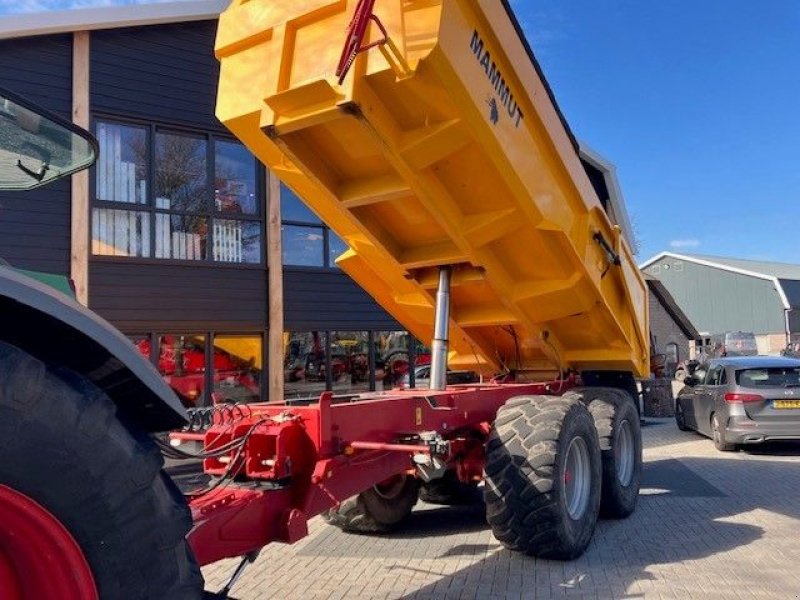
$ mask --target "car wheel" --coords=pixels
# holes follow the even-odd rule
[[[712,439],[717,450],[724,452],[731,452],[737,449],[735,444],[729,444],[724,441],[724,429],[720,423],[716,414],[714,414],[711,419]]]
[[[685,413],[683,405],[679,397],[676,401],[675,416],[676,424],[679,430],[684,431],[689,431],[690,428],[686,424]]]

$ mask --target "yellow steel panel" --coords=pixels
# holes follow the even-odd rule
[[[451,365],[484,369],[520,368],[551,376],[560,369],[622,369],[643,376],[648,371],[647,290],[626,244],[604,213],[557,111],[503,3],[496,0],[377,0],[375,9],[400,57],[378,47],[360,55],[341,86],[334,74],[357,0],[235,0],[221,17],[216,50],[221,69],[217,114],[221,121],[304,200],[351,248],[339,261],[339,265],[418,338],[431,338],[437,266],[454,265],[451,330]],[[614,266],[592,236],[598,231],[622,258],[622,266]],[[381,38],[377,27],[371,26],[367,42]]]

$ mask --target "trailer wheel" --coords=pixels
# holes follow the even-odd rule
[[[474,504],[478,502],[480,497],[476,484],[465,483],[459,480],[454,470],[448,470],[442,478],[420,484],[419,498],[424,502],[431,504],[448,505],[452,506]]]
[[[598,434],[602,459],[602,488],[600,514],[605,517],[616,518],[625,518],[634,512],[637,503],[641,480],[642,458],[642,441],[639,415],[630,396],[622,390],[611,388],[586,388],[580,391],[594,419]]]
[[[163,459],[149,436],[118,420],[113,402],[91,383],[71,371],[46,365],[17,348],[0,341],[0,520],[0,589],[18,589],[22,598],[58,597],[67,600],[111,599],[115,600],[194,599],[203,597],[203,578],[184,538],[192,523],[186,503],[170,478],[161,471]],[[66,563],[76,566],[74,579],[81,579],[82,587],[63,586],[56,594],[40,593],[59,569]]]
[[[544,558],[567,560],[581,555],[589,544],[596,525],[600,503],[601,461],[596,428],[592,417],[585,405],[576,398],[566,398],[539,396],[522,396],[510,400],[499,410],[487,444],[484,496],[487,508],[487,520],[495,536],[505,547]]]
[[[332,509],[323,514],[323,518],[330,524],[350,533],[384,533],[392,530],[402,523],[410,514],[418,499],[418,482],[415,477],[408,475],[397,475],[341,503],[339,509]]]

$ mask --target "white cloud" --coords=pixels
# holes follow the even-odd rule
[[[674,249],[679,249],[696,248],[700,246],[701,242],[696,239],[691,238],[689,239],[676,239],[669,242],[670,247]]]

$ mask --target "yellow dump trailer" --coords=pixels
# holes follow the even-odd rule
[[[450,366],[493,372],[511,368],[550,378],[560,370],[621,370],[643,377],[648,370],[647,290],[619,228],[610,222],[581,164],[574,142],[508,6],[501,0],[377,0],[361,46],[376,45],[357,55],[342,79],[336,73],[352,19],[368,0],[235,0],[221,16],[215,52],[222,65],[216,116],[319,215],[350,247],[337,263],[403,325],[423,341],[432,338],[438,267],[452,266]]]

